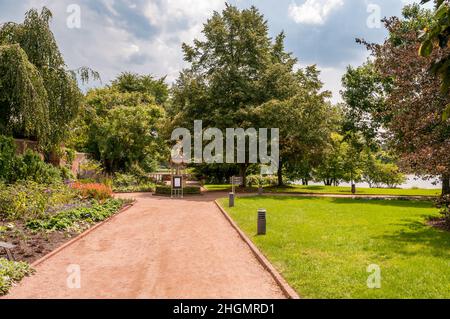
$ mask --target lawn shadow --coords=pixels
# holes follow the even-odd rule
[[[369,199],[365,198],[339,198],[333,197],[295,196],[281,196],[266,194],[268,195],[256,196],[252,196],[244,197],[246,201],[258,201],[262,199],[268,199],[276,201],[290,201],[295,200],[300,202],[307,200],[309,201],[314,200],[320,201],[327,200],[334,204],[343,204],[348,205],[350,204],[361,205],[361,204],[368,205],[389,206],[400,207],[429,208],[433,208],[434,206],[432,202],[427,200],[407,199],[393,199],[373,198]]]
[[[426,224],[426,222],[428,215],[423,215],[424,222],[414,221],[407,219],[403,219],[402,223],[392,224],[403,228],[395,233],[382,235],[374,238],[390,242],[390,246],[394,253],[409,256],[426,254],[438,257],[450,258],[450,232],[444,230],[440,230]],[[426,246],[426,249],[411,251],[408,247],[419,244]]]
[[[355,204],[373,205],[384,206],[405,207],[424,208],[433,208],[434,206],[432,202],[428,200],[408,199],[393,199],[373,198],[369,199],[365,198],[332,198],[331,201],[335,204],[346,204],[344,205]]]

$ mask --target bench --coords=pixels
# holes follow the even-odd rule
[[[16,246],[9,243],[4,242],[0,242],[0,248],[3,248],[5,251],[7,255],[8,260],[12,261],[16,260],[15,259],[11,251],[11,250],[15,248]]]

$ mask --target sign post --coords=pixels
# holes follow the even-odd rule
[[[182,198],[184,197],[183,182],[183,176],[181,175],[174,175],[172,178],[171,194],[171,198]]]

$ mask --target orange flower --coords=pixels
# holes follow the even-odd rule
[[[92,198],[98,200],[103,200],[111,198],[113,193],[111,187],[107,186],[103,184],[93,183],[84,184],[79,182],[71,183],[71,187],[76,190],[85,198]]]

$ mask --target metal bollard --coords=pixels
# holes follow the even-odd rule
[[[258,212],[257,231],[257,235],[266,235],[266,210],[264,209],[259,209]]]
[[[229,193],[229,207],[234,207],[235,205],[235,194],[233,193]]]

